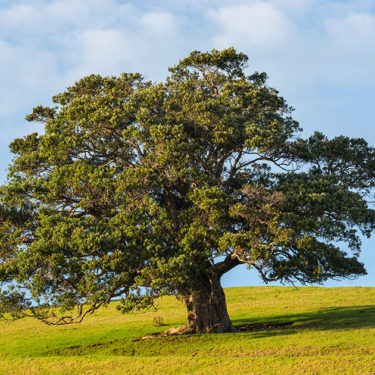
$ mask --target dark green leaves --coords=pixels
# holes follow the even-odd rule
[[[265,281],[274,280],[320,282],[332,277],[351,277],[366,272],[357,258],[361,243],[359,234],[371,235],[375,222],[375,214],[368,200],[374,188],[375,152],[364,140],[340,136],[330,140],[318,132],[306,140],[298,138],[299,125],[291,116],[292,109],[278,91],[267,86],[265,73],[245,74],[247,56],[230,48],[222,51],[194,52],[170,70],[172,75],[163,83],[145,82],[140,74],[123,74],[119,77],[87,76],[53,98],[56,108],[37,106],[26,120],[45,123],[44,135],[33,134],[13,141],[10,148],[15,155],[7,183],[0,191],[0,280],[4,288],[0,298],[0,313],[17,316],[27,307],[31,307],[30,313],[44,321],[59,324],[78,321],[115,297],[123,297],[121,311],[151,306],[154,298],[164,293],[185,295],[198,288],[207,275],[217,278],[242,262],[256,268]],[[349,256],[338,248],[338,243],[344,243],[355,253]],[[77,305],[77,314],[68,314]]]

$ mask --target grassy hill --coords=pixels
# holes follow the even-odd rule
[[[375,374],[375,288],[262,287],[226,288],[229,313],[235,325],[280,322],[293,324],[287,326],[266,328],[259,325],[253,330],[230,334],[217,334],[161,337],[148,340],[139,340],[143,336],[153,334],[184,323],[186,316],[184,306],[173,297],[164,298],[158,302],[158,310],[124,315],[117,312],[114,303],[77,325],[52,327],[31,319],[26,319],[12,323],[0,322],[0,374],[101,374],[306,374]],[[161,317],[166,326],[156,327],[154,317]]]

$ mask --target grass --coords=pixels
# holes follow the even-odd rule
[[[294,322],[290,326],[232,334],[216,334],[162,337],[149,340],[138,340],[143,336],[164,331],[170,327],[183,324],[186,318],[184,306],[173,297],[164,298],[158,302],[158,310],[124,315],[117,312],[114,303],[78,325],[50,327],[31,319],[0,323],[0,374],[99,374],[309,374],[375,374],[375,288],[264,287],[226,288],[229,313],[235,325],[250,323],[277,322]],[[160,316],[167,326],[154,327],[154,318]]]

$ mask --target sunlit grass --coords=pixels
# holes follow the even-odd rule
[[[26,319],[12,323],[0,322],[0,374],[185,374],[375,374],[375,288],[260,287],[226,288],[229,312],[234,324],[276,322],[293,322],[292,325],[278,328],[232,334],[217,334],[163,337],[149,340],[139,340],[143,336],[153,334],[184,323],[186,316],[184,306],[173,297],[163,298],[158,304],[158,310],[124,315],[116,311],[114,302],[107,308],[88,318],[80,325],[58,326],[46,326],[36,320]],[[167,326],[159,327],[153,326],[155,316],[160,316]]]

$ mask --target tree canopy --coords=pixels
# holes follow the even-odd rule
[[[115,298],[121,298],[119,309],[124,312],[152,305],[156,297],[172,293],[187,304],[188,324],[175,332],[222,332],[235,330],[227,314],[224,294],[220,284],[221,276],[242,263],[256,269],[264,281],[319,283],[331,278],[346,278],[366,274],[365,267],[358,260],[362,235],[369,237],[375,225],[375,213],[371,204],[375,179],[375,150],[362,139],[342,136],[330,139],[318,131],[308,138],[301,138],[299,124],[291,117],[292,109],[278,91],[268,86],[266,73],[246,74],[248,57],[231,48],[221,51],[201,52],[195,51],[172,68],[165,82],[156,83],[145,80],[141,74],[125,73],[118,77],[86,76],[53,98],[54,107],[36,106],[26,120],[44,123],[44,134],[34,133],[13,141],[10,148],[14,156],[6,184],[0,189],[0,315],[16,317],[31,315],[51,324],[73,323]]]

